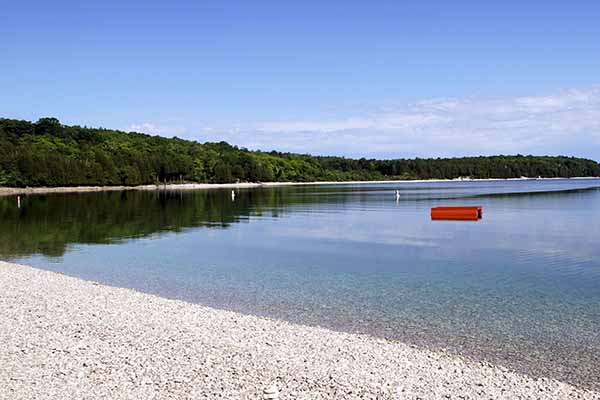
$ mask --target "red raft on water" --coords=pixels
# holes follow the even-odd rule
[[[481,206],[443,206],[439,207],[433,207],[431,210],[431,220],[467,220],[474,221],[478,220],[482,218],[483,210]]]

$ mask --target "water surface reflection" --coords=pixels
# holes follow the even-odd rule
[[[596,180],[428,183],[287,187],[238,191],[233,202],[229,191],[91,193],[24,197],[19,211],[12,198],[0,198],[0,257],[110,284],[214,306],[350,331],[363,332],[449,350],[503,364],[531,374],[543,374],[598,389],[600,380],[600,223],[599,181]],[[430,221],[429,207],[445,204],[483,205],[485,218],[477,222]],[[400,190],[401,199],[396,203],[395,190]]]

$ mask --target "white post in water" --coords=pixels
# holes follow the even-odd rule
[[[279,398],[279,393],[278,389],[276,385],[271,385],[273,386],[264,389],[263,392],[263,399],[266,400],[278,400]]]
[[[20,210],[21,206],[21,200],[20,196],[17,196],[17,206]]]

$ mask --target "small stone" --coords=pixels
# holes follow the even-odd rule
[[[275,400],[279,398],[279,391],[276,385],[273,385],[263,390],[263,399],[266,400]]]

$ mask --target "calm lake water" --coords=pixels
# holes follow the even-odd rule
[[[555,180],[547,181],[519,181],[381,184],[286,187],[237,190],[234,202],[229,190],[182,192],[125,192],[23,196],[21,209],[17,209],[15,197],[0,197],[0,258],[109,284],[208,305],[340,330],[365,333],[449,351],[489,361],[535,375],[541,374],[597,389],[600,385],[600,180]],[[430,221],[429,210],[435,205],[483,205],[483,219],[476,222]],[[402,195],[398,202],[395,197],[396,188]]]

